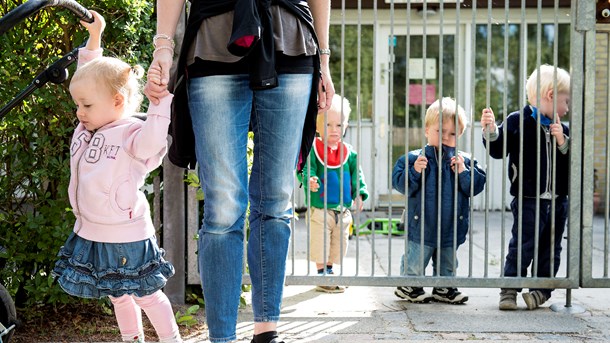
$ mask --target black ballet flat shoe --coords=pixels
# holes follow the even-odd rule
[[[272,340],[267,343],[286,343],[283,341],[279,340],[279,338],[273,338]],[[251,340],[251,343],[255,343],[254,340]]]

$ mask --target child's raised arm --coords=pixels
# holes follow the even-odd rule
[[[93,23],[88,23],[83,21],[79,22],[89,31],[89,38],[85,48],[79,48],[78,66],[77,69],[94,59],[102,56],[101,41],[101,37],[103,32],[106,25],[104,18],[98,13],[94,11],[90,11],[94,19]]]
[[[92,10],[91,13],[94,19],[93,23],[88,23],[84,21],[80,21],[81,25],[82,25],[88,30],[89,34],[89,38],[86,45],[86,49],[93,51],[101,48],[101,37],[106,25],[104,18],[97,12]]]

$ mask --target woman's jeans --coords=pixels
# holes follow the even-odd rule
[[[291,198],[294,182],[294,176],[311,89],[312,74],[280,74],[278,87],[260,91],[250,90],[248,75],[221,75],[190,79],[188,87],[189,105],[194,129],[200,181],[205,198],[203,224],[199,231],[198,256],[210,342],[228,342],[236,339],[236,323],[242,283],[244,226],[247,207],[250,201],[248,252],[248,266],[252,284],[252,303],[255,322],[275,322],[279,320],[288,247],[291,233],[289,224],[292,217]],[[254,132],[254,155],[249,185],[247,151],[249,129]]]
[[[407,248],[407,266],[405,269],[405,261],[404,254],[401,261],[400,271],[401,275],[410,275],[425,276],[425,270],[430,260],[433,260],[433,275],[437,276],[437,267],[438,263],[437,258],[437,248],[424,245],[422,246],[420,243],[409,240]],[[454,276],[458,265],[457,256],[454,263],[454,252],[453,247],[448,247],[446,248],[440,248],[440,276]],[[423,251],[423,265],[420,259],[422,249]]]

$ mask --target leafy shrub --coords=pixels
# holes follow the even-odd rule
[[[49,84],[37,90],[0,121],[0,243],[6,250],[0,257],[6,260],[6,267],[0,270],[0,280],[15,297],[17,305],[31,307],[40,304],[58,304],[77,300],[62,292],[50,276],[58,250],[72,230],[74,220],[67,194],[69,179],[69,142],[76,122],[73,103],[68,91],[68,81],[61,85]],[[31,16],[0,37],[0,49],[2,56],[0,63],[0,98],[3,104],[24,88],[43,70],[65,54],[83,43],[88,35],[73,14],[66,10],[55,8],[46,8]],[[146,68],[151,59],[152,51],[151,43],[155,25],[153,13],[154,2],[143,0],[87,0],[80,3],[102,14],[106,19],[107,27],[103,37],[107,55],[119,57],[132,64],[139,64]],[[5,0],[0,3],[0,17],[24,2],[19,0]],[[75,65],[71,65],[70,74],[74,71]]]

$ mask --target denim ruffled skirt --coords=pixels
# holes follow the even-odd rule
[[[108,296],[119,297],[126,294],[135,295],[139,297],[149,295],[164,287],[169,277],[173,276],[175,272],[173,266],[163,258],[165,251],[158,247],[155,236],[141,241],[125,243],[112,243],[94,242],[83,238],[72,232],[65,244],[60,250],[58,254],[59,259],[56,263],[52,274],[65,292],[71,295],[84,298],[102,298]]]

